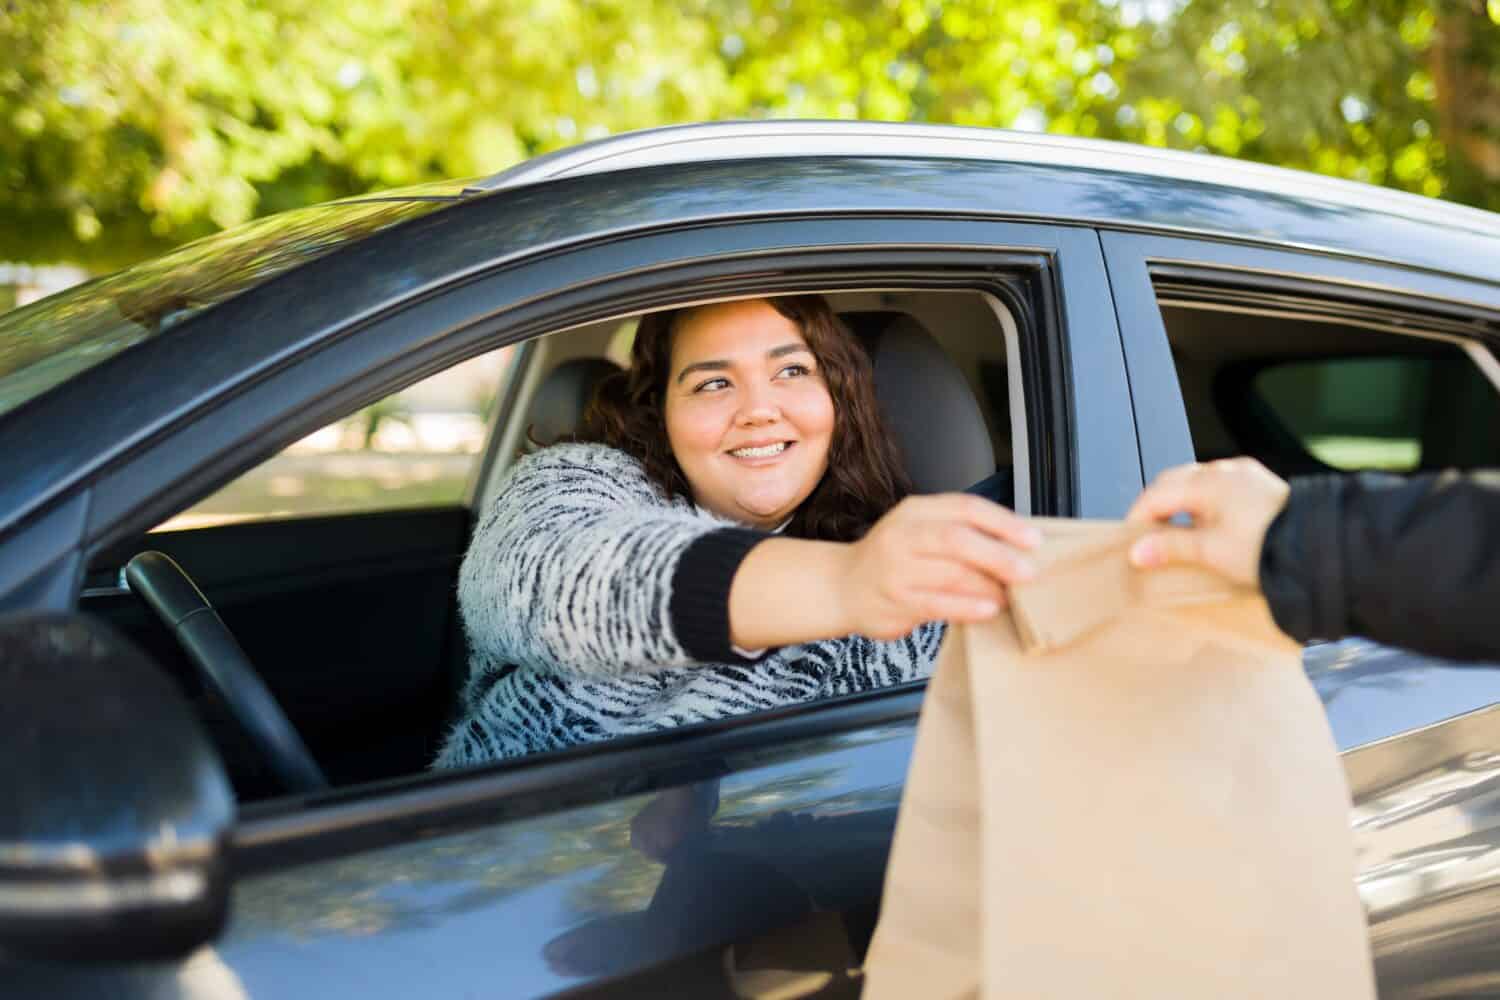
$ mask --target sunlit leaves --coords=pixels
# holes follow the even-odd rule
[[[1497,0],[1483,10],[1463,0],[665,0],[353,0],[313,6],[302,0],[29,0],[0,7],[0,258],[116,264],[269,211],[395,185],[488,173],[549,149],[628,129],[692,120],[777,116],[908,120],[1044,130],[1212,152],[1327,172],[1500,208],[1500,34],[1493,22]]]

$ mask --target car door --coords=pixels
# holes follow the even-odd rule
[[[665,989],[722,995],[767,975],[834,992],[849,986],[843,970],[858,963],[874,923],[880,882],[921,694],[906,689],[704,727],[663,740],[642,740],[569,752],[557,760],[507,767],[487,777],[452,775],[440,779],[447,795],[481,796],[492,810],[534,814],[416,843],[353,851],[307,828],[288,840],[279,815],[246,822],[243,846],[248,872],[237,892],[234,924],[217,951],[247,985],[281,979],[280,963],[297,953],[326,970],[330,953],[343,969],[380,964],[380,990],[405,992],[412,971],[456,991],[490,975],[519,995]],[[1072,343],[1068,355],[1098,367],[1068,375],[1069,420],[1078,436],[1066,455],[1037,437],[1032,452],[1054,456],[1039,467],[1080,469],[1071,510],[1118,515],[1138,484],[1129,443],[1105,439],[1121,422],[1089,407],[1122,402],[1118,359],[1105,370],[1104,358],[1118,356],[1094,240],[1084,231],[988,225],[968,234],[950,230],[939,242],[970,249],[942,253],[949,264],[1045,261],[1058,272],[1055,284],[1068,330],[1087,330],[1092,344]],[[843,260],[836,280],[848,286],[866,267],[902,265],[904,286],[936,278],[922,252],[881,245],[909,227],[872,223],[863,234],[863,261]],[[669,853],[655,858],[644,846],[653,817],[674,797],[710,804],[705,821]],[[280,872],[276,857],[322,841],[332,853],[311,864]],[[424,826],[453,829],[434,806],[432,787],[411,792]],[[815,231],[780,225],[757,236],[781,246],[806,246]],[[825,287],[836,278],[803,250],[799,283]],[[731,274],[725,254],[696,252],[696,269],[719,257],[721,280]],[[730,246],[752,234],[728,226],[712,235]],[[371,823],[366,835],[388,838],[391,819]],[[1054,483],[1035,482],[1035,495],[1056,494]],[[304,900],[301,913],[284,907],[288,894]],[[358,914],[343,909],[350,898],[368,901]],[[295,952],[284,947],[298,938],[318,943]],[[1100,453],[1092,464],[1076,461],[1079,450]],[[493,783],[488,797],[473,788],[481,779]]]
[[[834,995],[858,988],[851,976],[873,929],[883,870],[922,693],[919,684],[456,772],[413,776],[302,799],[283,798],[244,807],[234,838],[235,889],[230,924],[217,942],[178,967],[59,973],[54,986],[141,983],[156,975],[222,983],[247,996],[410,995],[622,995],[642,991],[728,996],[775,988]],[[964,288],[1003,299],[1019,321],[1030,502],[1037,513],[1118,517],[1140,487],[1140,468],[1119,340],[1096,236],[1090,229],[894,215],[827,220],[793,219],[722,224],[609,239],[506,267],[369,323],[326,347],[311,368],[295,364],[248,389],[217,418],[228,422],[260,392],[290,411],[326,386],[357,375],[385,384],[537,333],[695,297],[857,287]],[[653,824],[688,826],[669,849],[652,849]]]
[[[1371,469],[1400,472],[1500,464],[1500,337],[1500,290],[1453,276],[1316,254],[1140,234],[1103,233],[1103,240],[1129,366],[1145,477],[1191,460],[1250,453],[1284,475]],[[1487,942],[1500,927],[1492,916],[1500,830],[1494,818],[1500,744],[1500,664],[1459,664],[1354,639],[1308,645],[1303,663],[1326,708],[1354,793],[1360,890],[1369,916],[1382,995],[1457,995],[1490,988],[1500,965]]]

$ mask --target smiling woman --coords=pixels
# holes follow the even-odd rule
[[[669,382],[664,405],[666,430],[672,451],[700,507],[769,531],[788,521],[825,476],[835,425],[834,406],[820,366],[796,323],[765,301],[731,302],[694,311],[683,318],[673,340]],[[884,455],[889,471],[897,468],[894,458]]]
[[[806,295],[732,302],[652,314],[642,321],[634,342],[628,371],[602,384],[585,436],[638,456],[651,480],[669,496],[690,496],[699,506],[729,519],[768,529],[789,521],[792,535],[851,542],[910,490],[902,463],[881,421],[868,355],[819,296]],[[734,450],[791,447],[791,453],[731,455]]]
[[[460,572],[459,598],[472,656],[462,719],[450,732],[437,764],[456,766],[692,723],[919,679],[931,670],[945,621],[974,621],[998,613],[1005,584],[1030,573],[1020,551],[1037,540],[1022,520],[995,503],[965,493],[910,497],[899,457],[881,421],[869,358],[821,297],[795,296],[714,304],[647,316],[636,335],[629,369],[602,383],[581,440],[555,445],[525,458],[512,469],[480,523]]]

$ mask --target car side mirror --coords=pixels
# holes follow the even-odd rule
[[[160,959],[182,956],[216,936],[226,918],[229,881],[225,845],[235,817],[235,798],[219,759],[189,705],[165,673],[118,633],[96,619],[76,614],[27,613],[0,617],[0,802],[0,953],[37,959]]]

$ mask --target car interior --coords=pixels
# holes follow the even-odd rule
[[[171,672],[193,700],[219,748],[242,804],[283,795],[287,784],[169,627],[121,582],[123,568],[136,554],[157,549],[182,566],[211,603],[330,785],[338,787],[411,775],[425,770],[455,713],[466,669],[466,648],[454,598],[457,570],[468,542],[473,512],[484,509],[518,455],[574,433],[597,382],[627,362],[636,318],[627,315],[549,334],[520,348],[497,390],[463,501],[393,509],[369,508],[339,513],[183,522],[115,546],[93,562],[80,606],[111,621]],[[1364,468],[1400,471],[1500,463],[1500,361],[1436,320],[1215,293],[1159,281],[1158,296],[1198,458],[1253,455],[1282,476]],[[978,292],[891,289],[828,293],[830,302],[871,354],[880,402],[919,492],[969,489],[1030,512],[1017,321],[999,300]]]
[[[1446,468],[1470,468],[1500,465],[1500,364],[1492,352],[1452,331],[1453,325],[1437,319],[1375,310],[1332,310],[1322,303],[1268,304],[1252,296],[1203,295],[1194,289],[1159,283],[1158,297],[1198,460],[1251,455],[1282,476],[1368,470],[1407,473]]]
[[[455,581],[475,512],[483,509],[519,455],[574,433],[597,383],[627,361],[636,318],[626,316],[549,334],[524,346],[496,394],[482,451],[473,464],[466,502],[436,506],[252,519],[173,519],[166,527],[103,551],[91,567],[80,607],[110,620],[171,672],[193,700],[222,755],[242,804],[281,795],[290,787],[285,775],[267,761],[264,733],[251,732],[217,684],[141,597],[152,588],[136,555],[157,550],[181,566],[234,636],[248,666],[316,762],[317,783],[337,787],[409,775],[425,770],[456,710],[467,668],[465,643],[455,601]],[[972,292],[873,290],[828,293],[829,302],[871,354],[879,399],[918,492],[970,489],[1024,511],[1029,508],[1015,319],[996,298]],[[120,586],[129,562],[134,593]]]

